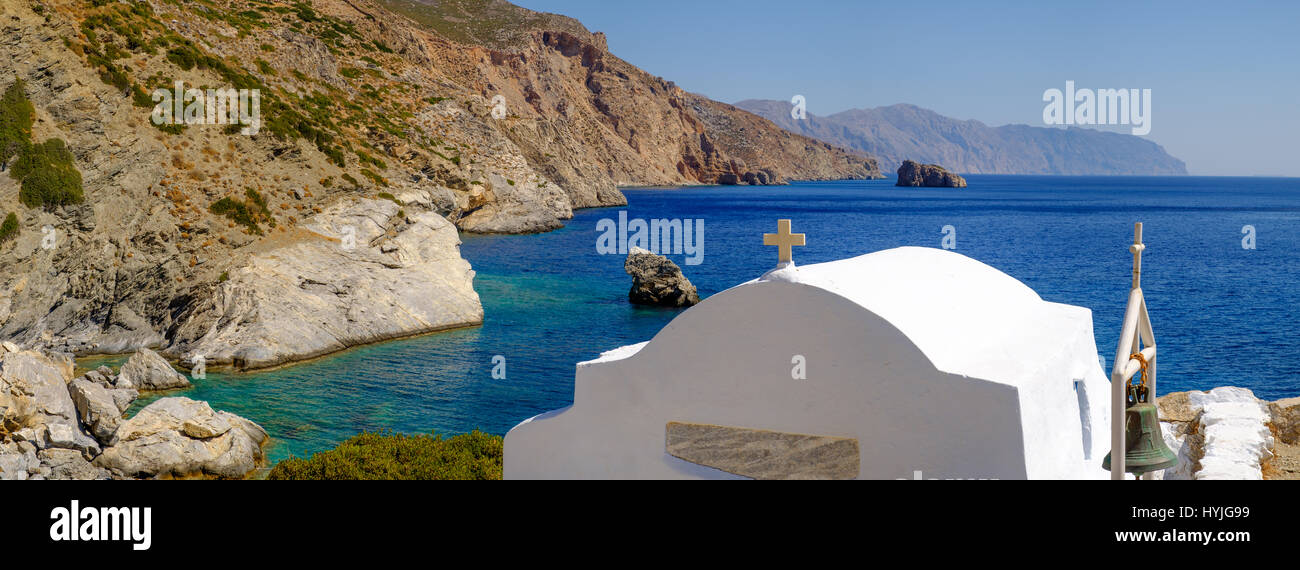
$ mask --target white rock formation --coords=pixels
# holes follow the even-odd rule
[[[484,315],[477,293],[472,289],[473,271],[460,255],[457,228],[434,212],[403,212],[393,201],[364,199],[352,204],[342,204],[320,213],[277,247],[255,251],[243,267],[229,272],[229,280],[220,284],[211,304],[201,309],[178,330],[174,344],[166,351],[185,363],[201,354],[207,364],[231,364],[240,370],[267,367],[339,351],[357,345],[479,323]]]

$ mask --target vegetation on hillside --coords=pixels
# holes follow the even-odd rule
[[[50,207],[81,203],[84,199],[81,174],[73,163],[73,155],[66,147],[63,140],[55,138],[27,148],[18,158],[11,170],[11,177],[21,181],[20,201],[29,208]]]
[[[266,223],[274,228],[276,224],[264,197],[258,192],[251,188],[246,188],[244,200],[238,201],[230,197],[225,197],[212,204],[209,209],[212,213],[225,216],[232,221],[245,227],[251,234],[264,235],[259,223]]]
[[[333,450],[317,453],[306,459],[292,458],[276,463],[267,479],[276,480],[497,480],[502,479],[503,459],[503,437],[475,431],[445,439],[436,433],[425,435],[402,435],[387,431],[362,433],[342,443]]]
[[[0,243],[3,243],[19,234],[19,223],[16,215],[11,212],[6,215],[2,223],[0,223]]]
[[[24,84],[21,79],[16,79],[0,97],[0,165],[6,164],[12,157],[16,156],[30,144],[31,129],[36,115],[33,105],[26,97]]]
[[[0,96],[0,164],[7,164],[16,156],[9,173],[11,177],[21,182],[20,201],[29,208],[58,206],[79,203],[84,200],[81,174],[74,165],[72,153],[67,149],[63,140],[55,138],[40,144],[31,144],[31,131],[35,116],[34,106],[26,95],[24,81],[16,79]]]
[[[533,12],[502,0],[441,0],[435,3],[415,0],[379,0],[381,5],[435,31],[444,37],[460,43],[482,45],[500,49],[508,49],[518,47],[529,33],[538,30],[557,30],[582,35],[588,31],[577,20],[556,14]]]

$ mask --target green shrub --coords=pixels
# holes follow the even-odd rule
[[[25,94],[24,83],[21,79],[15,79],[14,83],[9,86],[0,97],[0,164],[6,164],[10,158],[21,153],[30,143],[30,135],[35,115],[34,107]]]
[[[257,191],[251,188],[246,188],[245,200],[241,202],[229,197],[225,197],[213,203],[209,209],[212,213],[223,216],[247,228],[250,233],[263,236],[263,231],[260,226],[259,222],[267,222],[271,227],[275,227],[275,223],[265,200]]]
[[[8,213],[0,227],[0,244],[19,234],[19,223],[15,213]]]
[[[43,206],[51,207],[84,202],[82,176],[73,163],[73,157],[61,139],[51,139],[42,144],[31,146],[19,156],[10,173],[13,178],[21,180],[20,201],[25,205],[32,208]]]
[[[408,436],[387,431],[362,433],[342,443],[333,450],[317,453],[306,459],[290,458],[275,465],[267,477],[271,480],[498,480],[502,478],[503,438],[476,431],[444,439],[438,434]]]
[[[386,187],[389,185],[387,180],[380,175],[371,170],[366,168],[361,168],[360,173],[370,179],[375,185],[382,187]]]

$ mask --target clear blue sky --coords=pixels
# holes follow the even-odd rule
[[[1148,137],[1185,162],[1191,174],[1300,176],[1300,1],[1257,2],[961,2],[789,0],[513,0],[526,8],[576,17],[592,31],[605,31],[613,54],[690,90],[727,103],[752,98],[789,100],[795,93],[805,95],[809,112],[824,115],[852,108],[911,103],[960,119],[976,119],[991,125],[1014,123],[1042,126],[1043,92],[1073,79],[1080,88],[1152,88],[1152,129]]]

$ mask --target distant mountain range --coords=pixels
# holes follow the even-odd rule
[[[1080,128],[1067,129],[1013,125],[990,127],[976,120],[957,120],[914,105],[902,104],[870,109],[854,109],[823,117],[807,113],[805,119],[796,120],[791,117],[791,104],[785,101],[748,100],[735,103],[736,107],[759,115],[790,131],[838,146],[867,153],[877,158],[882,171],[895,172],[904,159],[939,164],[952,171],[964,173],[1086,175],[1187,175],[1185,163],[1167,153],[1160,145],[1137,136]]]

